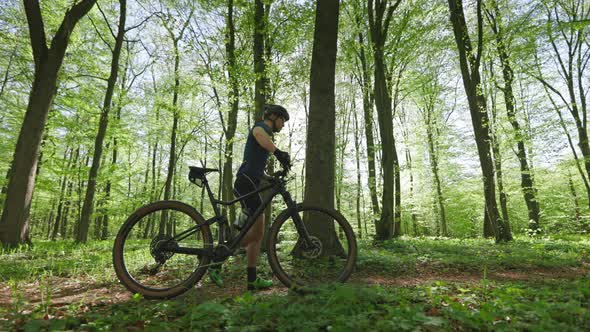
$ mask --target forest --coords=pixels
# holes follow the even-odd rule
[[[590,330],[590,144],[587,127],[588,95],[590,88],[590,2],[581,0],[106,0],[2,0],[0,12],[0,330],[302,330]],[[234,200],[233,186],[251,127],[263,117],[265,104],[283,105],[291,115],[282,131],[272,136],[275,145],[292,157],[287,189],[295,201],[337,210],[351,225],[359,247],[356,265],[348,283],[326,283],[310,296],[294,293],[276,281],[272,289],[252,294],[243,288],[244,258],[238,255],[223,267],[230,285],[220,290],[205,278],[186,294],[174,299],[155,301],[121,287],[113,269],[113,244],[121,226],[140,206],[157,201],[180,201],[192,206],[206,219],[216,215],[204,186],[196,186],[187,178],[190,166],[218,169],[206,176],[216,198],[226,201]],[[287,206],[277,198],[265,210],[266,233]],[[266,261],[268,252],[264,248],[257,268],[272,279],[273,274]],[[240,213],[238,204],[221,210],[231,224]],[[161,221],[159,230],[147,227],[144,238],[160,236],[168,225]],[[266,167],[269,174],[282,168],[273,156]],[[214,239],[226,231],[211,224]]]

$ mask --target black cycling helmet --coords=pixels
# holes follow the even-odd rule
[[[280,117],[281,117],[286,121],[290,120],[289,119],[289,115],[286,109],[283,107],[279,105],[269,104],[265,104],[264,108],[264,112],[263,119],[267,119],[271,116],[269,115],[275,114]]]

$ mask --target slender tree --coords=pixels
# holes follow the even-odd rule
[[[119,61],[126,31],[125,27],[126,21],[126,10],[127,4],[126,0],[119,0],[119,18],[117,34],[112,36],[115,40],[115,44],[112,50],[112,55],[110,73],[107,83],[107,87],[105,95],[97,133],[94,144],[94,150],[91,167],[89,173],[84,202],[81,215],[80,225],[75,241],[84,243],[87,241],[88,231],[94,206],[94,200],[96,185],[96,180],[101,163],[103,148],[103,144],[108,126],[109,114],[112,107],[112,99],[117,81],[119,72]]]
[[[262,0],[255,0],[254,23],[253,45],[254,67],[255,82],[254,99],[254,122],[261,121],[263,117],[264,105],[266,103],[265,96],[265,81],[264,77],[265,73],[264,44],[264,33],[265,29],[264,20],[264,5]]]
[[[558,85],[549,81],[541,75],[535,76],[554,96],[559,98],[570,114],[574,121],[578,137],[578,146],[582,154],[586,173],[585,177],[590,177],[590,144],[588,136],[587,119],[587,104],[586,97],[588,93],[588,84],[586,71],[590,58],[590,46],[587,41],[587,29],[578,27],[575,22],[587,22],[590,18],[590,6],[584,4],[585,0],[575,0],[571,1],[549,1],[543,2],[547,16],[546,32],[551,48],[551,54],[557,65],[557,71],[562,79],[561,84],[566,87],[566,93],[562,92]],[[590,186],[587,186],[588,202],[590,207]]]
[[[462,0],[448,0],[450,12],[450,18],[458,51],[460,65],[464,86],[468,101],[482,173],[485,203],[484,214],[484,236],[494,236],[497,242],[510,241],[512,237],[510,230],[504,223],[499,214],[496,199],[496,191],[494,179],[493,158],[490,142],[491,140],[489,128],[490,121],[488,116],[485,98],[482,93],[481,84],[480,67],[483,48],[483,24],[481,0],[477,0],[477,31],[478,35],[477,42],[477,54],[472,46],[464,14]]]
[[[237,120],[239,104],[239,82],[236,64],[235,45],[234,0],[228,0],[227,9],[227,20],[225,43],[228,78],[229,78],[229,98],[230,110],[227,119],[227,128],[224,127],[225,139],[225,160],[223,170],[223,200],[231,200],[233,196],[233,160],[234,140],[237,124]],[[235,206],[232,205],[229,209],[229,218],[231,223],[235,218]]]
[[[502,218],[507,226],[508,228],[510,224],[507,204],[508,197],[504,188],[504,180],[502,158],[502,154],[500,148],[501,143],[500,136],[499,123],[497,113],[497,94],[491,85],[495,80],[495,76],[493,64],[490,60],[490,65],[487,71],[489,72],[489,78],[490,84],[488,84],[488,91],[484,92],[488,96],[489,101],[491,116],[490,130],[491,144],[493,154],[495,177],[499,196]]]
[[[437,111],[439,95],[442,93],[442,87],[438,79],[441,71],[436,67],[427,69],[423,84],[419,90],[418,105],[423,120],[428,148],[428,154],[430,169],[432,173],[433,184],[435,188],[435,201],[434,208],[437,219],[436,227],[437,233],[443,236],[448,236],[446,209],[444,203],[445,199],[443,194],[440,170],[440,161],[441,155],[440,142],[442,138],[440,137],[441,127],[444,123],[440,120],[441,112]],[[431,57],[428,62],[432,61]]]
[[[362,89],[363,110],[366,145],[367,153],[367,163],[369,176],[368,183],[371,198],[372,210],[374,216],[378,216],[380,213],[377,190],[375,166],[375,150],[373,122],[373,118],[374,96],[372,92],[370,71],[366,52],[367,44],[365,40],[366,30],[361,9],[357,8],[357,15],[355,19],[357,24],[358,34],[358,57],[360,64],[360,75],[357,75],[359,83]]]
[[[497,0],[491,1],[491,9],[486,7],[486,14],[496,41],[496,48],[502,71],[504,85],[501,89],[504,95],[504,101],[508,119],[513,129],[513,136],[517,146],[516,154],[520,164],[521,182],[521,187],[528,213],[529,230],[536,233],[539,228],[540,218],[540,210],[537,198],[537,192],[532,169],[529,165],[525,144],[525,135],[517,118],[516,102],[513,90],[514,74],[509,52],[511,47],[510,40],[505,31],[502,17]]]
[[[167,175],[164,190],[164,201],[171,198],[172,184],[177,157],[176,147],[177,141],[177,133],[180,116],[180,112],[178,108],[178,102],[180,83],[180,74],[179,70],[180,60],[179,42],[183,37],[191,18],[195,8],[191,7],[189,15],[182,25],[177,35],[169,19],[169,17],[160,16],[164,27],[168,33],[173,45],[174,63],[174,83],[172,104],[173,120],[171,135],[171,139],[169,155],[169,159]],[[165,211],[161,216],[158,230],[158,234],[164,234],[168,223],[168,217]]]
[[[376,240],[387,240],[394,236],[394,181],[395,145],[393,131],[393,120],[392,99],[390,95],[391,90],[388,84],[388,77],[384,54],[384,49],[391,20],[394,12],[402,0],[397,0],[391,5],[388,0],[368,0],[368,6],[369,26],[370,30],[374,63],[374,94],[378,117],[379,129],[382,147],[381,151],[382,155],[381,161],[383,176],[383,187],[381,216],[376,225]]]

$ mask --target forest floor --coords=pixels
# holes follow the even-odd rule
[[[317,293],[305,296],[292,293],[275,280],[276,287],[256,293],[245,292],[243,259],[224,265],[225,288],[218,288],[205,278],[192,290],[177,298],[167,301],[146,300],[132,294],[119,284],[112,269],[110,240],[81,246],[68,242],[39,242],[30,250],[3,254],[0,263],[0,330],[136,330],[143,329],[166,330],[283,330],[287,331],[316,330],[427,330],[590,330],[590,238],[574,236],[567,238],[537,239],[519,238],[508,244],[497,245],[486,239],[404,238],[375,245],[361,242],[356,271],[345,285],[327,285]],[[266,262],[259,264],[260,273],[267,276],[272,275]]]

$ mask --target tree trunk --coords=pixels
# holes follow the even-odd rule
[[[306,142],[305,183],[304,201],[327,208],[334,208],[335,158],[335,74],[339,12],[339,0],[318,0],[316,7],[315,27],[311,65],[310,84],[310,101],[308,126]],[[320,239],[324,244],[331,243],[330,248],[324,248],[323,254],[330,255],[339,255],[343,253],[343,249],[337,238],[333,223],[313,223],[307,220],[304,214],[304,222],[309,232]]]
[[[9,76],[13,61],[16,54],[17,54],[18,48],[15,48],[11,54],[6,68],[3,77],[2,84],[0,88],[0,99],[2,98],[9,79]]]
[[[62,239],[67,239],[68,221],[69,215],[72,202],[73,187],[74,183],[74,179],[68,180],[68,183],[65,198],[63,213],[63,220],[60,225],[60,231]],[[78,162],[80,154],[80,147],[78,147],[75,152],[73,152],[74,156],[73,160],[71,164],[71,171],[72,171],[79,167]]]
[[[395,140],[394,138],[393,143],[391,149],[393,158],[394,170],[394,205],[393,209],[394,213],[393,224],[393,236],[398,237],[402,235],[401,222],[401,173],[399,159],[397,152]],[[393,127],[392,132],[393,134]]]
[[[265,81],[264,77],[265,73],[264,50],[264,36],[265,32],[264,15],[264,5],[262,0],[255,0],[254,25],[253,49],[255,81],[254,112],[254,122],[262,121],[265,101]]]
[[[230,92],[229,96],[230,110],[227,121],[228,125],[225,131],[226,138],[225,153],[225,161],[223,169],[223,184],[224,190],[222,199],[226,201],[232,200],[233,196],[233,150],[234,138],[237,125],[237,120],[239,104],[239,84],[237,74],[235,51],[235,28],[233,14],[233,0],[229,0],[228,3],[226,39],[226,44],[225,44],[227,60],[227,68],[230,85]],[[229,220],[231,224],[235,218],[235,205],[229,206]]]
[[[373,100],[371,91],[369,70],[365,53],[365,45],[362,31],[358,33],[359,46],[359,56],[361,63],[361,82],[363,101],[363,108],[365,123],[365,133],[367,149],[367,159],[369,176],[368,183],[370,191],[373,216],[377,216],[380,214],[380,210],[378,201],[375,166],[375,146],[373,134]]]
[[[374,89],[375,103],[378,115],[379,130],[381,139],[382,153],[381,166],[382,164],[383,178],[382,207],[380,220],[376,223],[376,232],[375,239],[380,241],[389,239],[393,237],[395,230],[393,226],[396,220],[394,213],[394,204],[398,202],[399,197],[395,197],[395,192],[394,183],[399,187],[399,178],[395,179],[397,154],[395,150],[395,144],[393,132],[392,106],[390,92],[387,83],[387,76],[384,55],[384,48],[390,21],[394,11],[398,7],[401,0],[397,0],[393,5],[388,5],[386,0],[380,2],[379,0],[374,11],[373,6],[373,0],[368,0],[368,6],[369,24],[372,42],[372,46],[374,58]]]
[[[73,149],[69,149],[67,146],[64,155],[64,161],[67,157],[68,160],[62,180],[60,188],[60,192],[58,202],[57,213],[54,224],[51,236],[51,240],[56,240],[58,233],[60,229],[60,223],[62,219],[62,212],[64,207],[65,193],[68,176],[67,171],[69,173],[73,157]],[[69,159],[68,156],[68,151],[69,153]]]
[[[180,57],[178,45],[179,42],[182,38],[185,30],[189,23],[193,13],[193,9],[192,8],[187,20],[183,26],[178,36],[177,37],[165,21],[164,26],[168,32],[173,42],[174,58],[174,83],[172,107],[173,115],[173,123],[171,135],[171,143],[170,147],[168,169],[164,191],[164,200],[169,200],[171,197],[172,182],[176,163],[176,139],[178,126],[180,115],[178,108],[178,101],[180,82],[179,71]],[[164,234],[168,219],[167,211],[164,211],[161,216],[158,231],[160,235]]]
[[[48,215],[46,226],[47,224],[47,233],[45,238],[49,240],[51,238],[52,228],[53,224],[54,226],[54,220],[56,212],[55,210],[56,208],[56,201],[54,197],[52,200],[50,212],[49,217]]]
[[[570,190],[570,193],[572,197],[574,206],[574,213],[575,219],[578,224],[582,225],[582,222],[580,208],[578,198],[574,184],[570,173],[569,172],[568,177],[568,186]]]
[[[512,237],[510,230],[500,217],[497,207],[494,178],[493,159],[490,143],[489,120],[485,98],[481,93],[480,64],[483,45],[483,25],[481,11],[481,0],[477,0],[478,36],[478,47],[477,54],[474,53],[470,40],[463,10],[462,0],[448,0],[451,21],[458,50],[461,70],[464,86],[468,101],[482,171],[485,202],[484,217],[484,236],[494,235],[497,242],[510,241]],[[490,228],[494,234],[486,233]]]
[[[268,101],[269,97],[269,88],[266,70],[266,65],[265,60],[270,60],[270,48],[267,30],[267,20],[270,9],[270,4],[265,6],[264,2],[260,0],[255,0],[254,5],[254,22],[253,47],[255,83],[254,96],[254,123],[263,120],[264,106]],[[270,228],[272,213],[272,203],[271,201],[265,210],[265,224],[266,230]],[[266,244],[268,241],[268,231],[266,231],[263,240],[262,249],[266,248]],[[273,172],[273,161],[268,160],[268,168],[269,172]]]
[[[111,164],[111,168],[113,171],[116,170],[117,161],[118,157],[118,141],[115,133],[113,140],[113,146]],[[108,236],[109,214],[106,210],[104,215],[101,236],[101,240],[106,240]],[[110,178],[108,178],[105,188],[105,209],[109,206],[111,192],[112,184]],[[120,96],[119,102],[116,108],[116,124],[118,125],[121,119],[122,99]],[[123,72],[124,74],[123,79],[121,85],[122,91],[125,86],[126,79],[127,65]],[[154,159],[155,157],[155,151],[157,147],[154,147]],[[148,162],[149,160],[149,154],[148,157]],[[152,172],[153,175],[153,169]]]
[[[125,33],[126,11],[126,0],[119,0],[120,8],[120,14],[118,26],[118,31],[113,51],[109,78],[103,104],[103,109],[100,118],[98,132],[95,139],[94,150],[91,167],[89,173],[87,187],[81,217],[79,230],[76,238],[76,242],[86,243],[87,239],[88,231],[93,210],[96,183],[101,161],[103,148],[103,144],[108,125],[109,115],[112,105],[112,99],[119,72],[119,61]]]
[[[76,206],[76,219],[73,231],[72,236],[75,240],[79,231],[80,225],[81,216],[83,200],[83,188],[85,187],[86,183],[85,179],[82,178],[82,168],[86,169],[90,161],[90,155],[86,154],[83,165],[81,164],[77,165],[79,166],[77,174],[77,186],[76,191],[77,195]]]
[[[350,121],[350,116],[352,111],[352,107],[350,112],[347,112],[346,107],[344,107],[344,113],[342,118],[342,122],[340,127],[340,131],[336,139],[337,140],[336,149],[338,152],[338,160],[336,164],[336,184],[335,188],[336,192],[335,199],[336,197],[336,209],[340,211],[341,209],[342,192],[344,173],[344,157],[346,152],[346,148],[348,144],[348,137]]]
[[[508,52],[509,46],[504,36],[502,20],[497,3],[493,1],[493,14],[488,9],[486,12],[491,24],[492,30],[495,35],[498,55],[502,69],[504,84],[503,92],[506,110],[508,119],[513,129],[514,138],[517,144],[517,148],[516,155],[519,161],[521,176],[521,187],[528,213],[528,223],[529,231],[533,234],[538,232],[540,220],[540,211],[539,204],[537,200],[537,192],[532,174],[532,167],[529,167],[524,140],[525,135],[517,119],[516,112],[516,104],[513,89],[513,85],[514,75]]]
[[[442,236],[448,236],[446,216],[444,201],[444,197],[442,192],[442,188],[439,171],[438,149],[435,148],[435,140],[433,130],[435,125],[432,118],[432,108],[429,107],[426,111],[429,113],[426,127],[427,133],[427,138],[429,150],[430,167],[433,174],[434,183],[436,188],[436,207],[439,220],[440,230]]]
[[[509,217],[507,205],[507,195],[504,189],[503,182],[502,157],[500,149],[500,144],[498,136],[498,129],[497,115],[495,101],[495,97],[491,95],[491,107],[492,119],[490,131],[491,135],[491,143],[493,155],[495,172],[499,195],[502,217],[508,228],[510,224],[509,221]]]
[[[352,111],[354,118],[354,128],[355,150],[355,154],[357,174],[356,208],[357,226],[357,231],[360,239],[364,238],[363,237],[363,233],[361,219],[361,196],[363,196],[361,177],[360,158],[360,149],[361,143],[359,137],[359,129],[357,113],[355,100],[353,97],[352,107],[353,107]]]
[[[406,155],[406,162],[408,166],[408,169],[410,177],[410,194],[409,199],[411,203],[412,201],[411,208],[411,215],[413,231],[413,235],[415,236],[418,234],[418,230],[417,223],[418,225],[417,215],[415,211],[414,197],[414,181],[412,163],[412,159],[411,154],[409,148],[406,147],[405,153]]]

